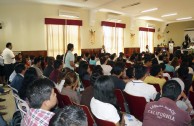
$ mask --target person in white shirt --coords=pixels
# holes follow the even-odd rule
[[[67,67],[73,70],[74,70],[75,66],[75,62],[74,64],[75,58],[72,52],[74,49],[74,45],[70,43],[67,45],[67,51],[64,57],[65,68],[66,67]]]
[[[125,92],[131,95],[143,97],[145,98],[147,102],[150,102],[150,100],[154,100],[156,96],[157,92],[153,85],[150,85],[143,82],[146,77],[147,77],[148,73],[147,74],[147,69],[146,67],[141,65],[137,65],[135,68],[135,76],[134,74],[135,80],[133,80],[127,83],[127,84],[124,90]]]
[[[15,62],[15,56],[11,49],[12,49],[12,43],[8,42],[6,45],[6,47],[3,51],[2,54],[4,62],[5,77],[6,81],[8,81],[9,77],[14,70],[14,65],[13,65]]]
[[[111,73],[112,67],[109,65],[107,65],[108,59],[104,58],[106,57],[101,57],[100,60],[101,66],[103,70],[104,75],[111,75]]]
[[[101,76],[95,81],[94,86],[94,96],[91,100],[90,104],[91,110],[95,117],[99,119],[104,120],[115,123],[117,125],[115,126],[119,126],[119,122],[121,118],[120,117],[118,112],[120,111],[118,110],[117,110],[115,106],[117,102],[116,98],[114,94],[114,84],[110,76]]]

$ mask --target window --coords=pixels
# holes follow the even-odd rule
[[[79,23],[81,22],[78,20],[73,20],[55,19],[45,19],[46,28],[47,32],[47,50],[48,56],[51,56],[56,57],[57,55],[61,55],[65,53],[67,48],[67,44],[70,43],[74,44],[74,53],[80,54],[80,25],[83,22]]]
[[[106,50],[106,52],[111,53],[115,53],[119,54],[119,52],[123,52],[123,48],[124,44],[123,45],[124,38],[123,36],[124,32],[125,24],[114,23],[110,22],[104,22],[103,20],[102,24],[103,28],[103,37],[104,43]]]
[[[146,28],[140,27],[139,30],[139,38],[140,52],[146,51],[146,45],[148,45],[150,52],[153,53],[153,49],[154,35],[155,29]]]

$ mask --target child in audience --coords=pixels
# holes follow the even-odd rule
[[[29,106],[31,107],[29,111],[22,120],[21,122],[21,126],[48,126],[50,120],[54,114],[53,112],[50,112],[50,109],[54,107],[56,105],[57,101],[56,95],[54,91],[54,84],[51,80],[44,78],[46,79],[39,79],[33,82],[32,83],[28,88],[27,91],[27,98],[29,102]]]
[[[80,108],[76,106],[66,106],[63,108],[58,110],[58,112],[52,117],[50,121],[49,126],[88,126],[87,117],[83,110]]]
[[[72,101],[78,104],[80,103],[80,96],[76,91],[77,86],[78,88],[78,78],[75,72],[73,71],[68,72],[65,76],[65,81],[64,86],[61,93],[64,95],[65,95],[69,96]]]

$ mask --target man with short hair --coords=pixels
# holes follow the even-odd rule
[[[26,95],[29,102],[29,106],[31,107],[29,111],[22,120],[21,122],[21,126],[48,126],[50,120],[54,114],[54,113],[49,111],[56,105],[57,101],[56,95],[54,91],[54,84],[51,80],[44,78],[45,79],[40,78],[32,82],[32,83],[27,89]]]
[[[41,67],[41,58],[40,57],[36,57],[34,60],[34,64],[31,66],[34,67],[36,70],[37,74],[39,78],[44,78],[44,76],[42,70],[40,69]]]
[[[15,62],[15,56],[11,49],[12,49],[12,43],[8,42],[6,45],[6,48],[3,50],[2,55],[4,60],[4,64],[5,76],[6,81],[8,81],[9,77],[13,71],[14,69],[14,65],[13,65]]]
[[[58,112],[52,117],[50,121],[49,126],[88,126],[87,117],[83,110],[80,108],[76,106],[66,106],[63,108],[58,110]]]
[[[153,85],[150,85],[143,82],[146,77],[147,77],[148,73],[147,74],[147,69],[146,67],[141,65],[137,65],[136,67],[135,65],[135,76],[134,74],[135,79],[127,83],[124,90],[125,92],[131,95],[143,97],[145,98],[147,102],[150,102],[150,100],[154,100],[157,93],[155,87],[154,89]]]
[[[15,66],[15,68],[16,76],[14,77],[11,83],[11,86],[19,91],[22,86],[22,84],[25,72],[26,72],[26,68],[24,64],[22,63],[18,64]]]
[[[168,126],[166,125],[175,126],[188,126],[188,125],[191,120],[191,119],[188,113],[184,111],[177,107],[176,102],[176,100],[180,99],[181,93],[181,87],[178,83],[178,82],[174,80],[169,80],[171,81],[167,81],[163,86],[162,91],[162,98],[158,99],[160,100],[158,101],[147,103],[144,113],[144,115],[143,126]]]

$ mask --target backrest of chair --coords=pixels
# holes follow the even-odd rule
[[[7,86],[10,88],[11,88],[12,92],[18,94],[18,90],[13,87],[10,85]]]
[[[154,86],[157,92],[160,92],[161,89],[159,84],[153,84],[149,83],[149,84]]]
[[[189,91],[189,99],[192,105],[193,107],[194,105],[194,92],[193,91]]]
[[[88,126],[93,126],[95,122],[93,117],[88,107],[84,105],[80,105],[73,102],[73,104],[81,108],[82,108],[86,115],[87,116]]]
[[[119,106],[121,111],[124,112],[126,112],[125,107],[124,105],[125,101],[122,91],[119,89],[115,89],[115,91],[114,92],[117,99],[117,102]]]
[[[82,82],[84,89],[90,86],[90,81],[88,80],[82,80]]]
[[[96,126],[116,126],[116,124],[115,123],[104,120],[98,119],[98,118],[94,116],[96,124],[98,125]]]
[[[59,89],[54,88],[54,91],[56,94],[58,102],[58,107],[61,108],[63,107],[62,97],[58,90]]]
[[[73,103],[69,97],[70,96],[64,95],[61,94],[61,101],[63,105],[64,108],[64,106],[73,105]]]
[[[135,96],[128,94],[125,92],[123,92],[125,98],[127,103],[128,103],[128,106],[131,113],[133,115],[138,119],[141,121],[143,121],[143,114],[145,109],[146,103],[147,103],[145,98],[143,97]]]

